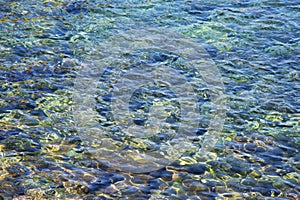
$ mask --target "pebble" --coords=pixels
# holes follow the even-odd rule
[[[105,190],[104,192],[110,194],[115,193],[119,191],[117,187],[116,186],[112,184],[113,185],[108,186]]]
[[[225,198],[232,199],[236,199],[243,198],[243,197],[242,193],[236,192],[231,192],[227,193],[224,193],[219,195]]]
[[[205,174],[203,173],[205,172],[207,168],[205,164],[192,164],[190,165],[182,165],[184,166],[176,165],[171,167],[175,170],[179,170],[182,171],[182,170],[187,172],[190,173],[197,175]],[[169,169],[171,169],[170,167]]]
[[[191,180],[188,179],[183,181],[183,186],[187,188],[189,192],[190,191],[194,192],[203,191],[209,191],[209,187],[206,185],[197,180]]]
[[[160,179],[150,179],[148,182],[148,184],[151,190],[152,189],[158,189],[162,190],[162,189],[167,187],[168,185]]]
[[[255,178],[259,178],[262,177],[263,173],[261,172],[257,169],[253,169],[249,174],[248,176],[251,177]]]
[[[245,178],[247,179],[243,179],[241,182],[241,184],[245,185],[246,186],[255,186],[257,183],[258,182],[251,178]]]
[[[186,171],[190,173],[200,175],[205,173],[203,172],[205,172],[207,168],[205,164],[193,164],[191,165],[186,165],[188,166],[184,169],[188,170]]]
[[[149,173],[149,175],[155,178],[160,178],[165,181],[170,181],[172,180],[173,172],[169,171],[164,170],[166,169],[162,169],[160,170],[154,171]]]
[[[20,121],[21,119],[21,121],[24,125],[33,126],[39,125],[39,120],[38,120],[35,118],[27,114],[20,112],[19,113],[21,116]]]

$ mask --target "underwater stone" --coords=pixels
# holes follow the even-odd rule
[[[23,120],[22,120],[24,124],[30,126],[34,126],[39,125],[39,121],[33,117],[26,115],[24,115]]]
[[[202,164],[194,164],[190,165],[186,165],[188,166],[185,168],[187,171],[187,172],[195,174],[204,174],[204,172],[205,172],[207,168],[206,169],[206,165]]]

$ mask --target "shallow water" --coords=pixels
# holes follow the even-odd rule
[[[294,1],[167,1],[155,0],[149,1],[74,1],[19,1],[0,1],[0,181],[0,195],[5,199],[15,198],[106,199],[298,199],[300,191],[300,122],[299,19],[300,1]]]

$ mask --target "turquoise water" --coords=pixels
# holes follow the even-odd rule
[[[174,1],[149,0],[141,1],[46,1],[48,0],[0,1],[0,184],[0,198],[31,199],[170,199],[298,199],[300,191],[300,128],[299,34],[299,1]],[[140,78],[145,66],[155,69],[162,66],[172,66],[167,81],[162,80],[168,76],[168,71],[160,71],[164,76],[153,84],[146,83],[131,95],[128,107],[130,114],[117,118],[114,111],[115,101],[111,96],[114,86],[121,86],[120,80]],[[188,139],[183,141],[175,137],[180,129],[179,123],[184,115],[181,97],[171,85],[183,80],[189,82],[197,99],[199,115],[196,132],[185,131]],[[142,163],[139,168],[148,170],[149,162],[148,158],[123,168],[125,152],[134,151],[136,156],[141,152],[165,152],[157,155],[159,167],[151,166],[154,170],[136,171],[133,166]],[[194,48],[206,52],[201,59],[209,60],[211,64],[203,68],[202,74],[206,69],[213,69],[210,82],[198,75],[191,63],[194,53]],[[218,137],[207,151],[202,151],[207,143],[203,142],[210,129],[220,110],[225,111],[221,129],[216,124]],[[219,110],[218,104],[212,100],[221,93],[226,95],[226,101],[218,102],[225,107]],[[88,69],[87,74],[95,72],[96,82],[82,78],[85,73],[84,69]],[[178,155],[168,154],[175,145],[184,151]],[[125,130],[131,118],[138,129]],[[158,126],[157,119],[165,120],[165,124]],[[74,96],[77,92],[83,99],[77,100]],[[136,41],[144,35],[146,40]],[[113,158],[103,148],[113,153]],[[139,82],[126,82],[133,85]],[[82,84],[88,85],[79,90]],[[172,141],[167,146],[165,141]],[[95,93],[90,94],[91,87]]]

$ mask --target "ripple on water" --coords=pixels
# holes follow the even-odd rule
[[[300,148],[299,143],[299,45],[299,6],[297,1],[208,1],[204,0],[194,1],[123,1],[104,2],[97,1],[24,1],[20,2],[0,1],[0,153],[0,199],[34,199],[49,198],[68,199],[117,199],[121,198],[156,199],[274,199],[299,199]],[[196,44],[201,43],[216,64],[222,75],[226,93],[229,97],[228,107],[225,125],[218,145],[205,155],[200,152],[191,152],[175,162],[159,170],[144,174],[133,174],[116,171],[99,161],[78,136],[69,111],[73,103],[71,97],[74,80],[84,59],[89,59],[90,53],[96,50],[100,53],[106,49],[95,49],[94,47],[122,31],[138,27],[166,28],[183,34],[188,38],[194,37]],[[95,108],[106,117],[99,117],[102,126],[107,127],[112,125],[108,119],[110,114],[103,108],[108,107],[106,95],[100,100],[104,105]],[[200,86],[199,92],[203,97],[204,102],[209,99],[207,88]],[[203,126],[198,135],[205,135],[207,120],[205,116],[200,120]],[[157,62],[164,62],[164,56],[159,55],[154,58]],[[117,140],[123,135],[114,135]],[[119,130],[111,129],[115,134]]]

